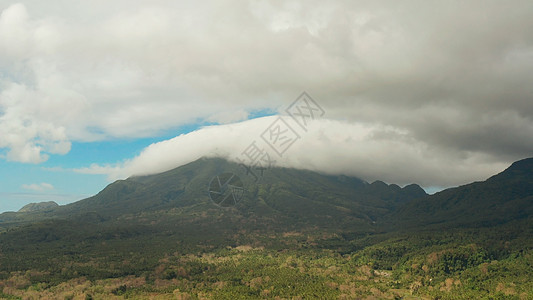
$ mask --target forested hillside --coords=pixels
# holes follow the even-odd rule
[[[533,295],[533,233],[532,208],[533,186],[532,159],[519,161],[503,172],[485,181],[451,189],[429,196],[417,185],[401,187],[380,182],[368,183],[357,178],[324,175],[308,171],[279,168],[267,169],[259,182],[247,179],[240,166],[221,159],[202,159],[161,174],[131,178],[113,183],[95,196],[69,205],[1,215],[0,254],[0,295],[6,298],[95,299],[130,298],[181,299],[279,298],[458,299],[531,299]],[[229,171],[241,175],[245,193],[237,205],[225,208],[214,205],[208,197],[208,186],[214,175]]]

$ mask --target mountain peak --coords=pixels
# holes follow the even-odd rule
[[[487,181],[502,180],[514,180],[518,178],[525,179],[530,180],[528,181],[533,181],[533,158],[526,158],[513,163],[506,169],[502,172],[489,178]]]
[[[512,164],[506,171],[511,171],[515,172],[518,171],[528,173],[533,173],[533,156],[532,158],[528,158],[517,161]]]
[[[482,182],[477,182],[454,188],[448,189],[433,195],[424,198],[416,199],[399,210],[395,216],[399,223],[408,226],[427,226],[432,225],[441,226],[445,224],[449,226],[484,226],[502,224],[514,220],[524,219],[533,215],[533,158],[527,158],[514,163],[502,172]]]
[[[412,195],[417,198],[425,196],[427,196],[427,194],[424,189],[417,184],[409,184],[402,188],[403,191]]]
[[[56,202],[52,201],[47,201],[49,202],[32,203],[28,204],[21,208],[18,212],[31,212],[42,211],[52,209],[59,206]]]

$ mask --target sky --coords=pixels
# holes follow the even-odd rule
[[[275,165],[351,176],[400,184],[418,183],[430,191],[482,180],[505,169],[512,162],[533,155],[533,2],[524,0],[508,1],[208,1],[20,1],[0,0],[0,211],[17,210],[27,203],[52,200],[64,204],[94,195],[112,181],[135,175],[156,173],[180,166],[203,156],[221,156],[235,161],[243,158],[252,145],[275,158]],[[277,142],[284,149],[273,147],[272,130],[277,128],[293,135]]]

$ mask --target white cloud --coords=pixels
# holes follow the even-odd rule
[[[56,125],[50,118],[54,115],[49,113],[48,116],[40,116],[40,114],[45,114],[49,107],[45,109],[39,107],[39,105],[46,105],[49,101],[37,92],[28,90],[26,87],[15,84],[9,84],[6,89],[1,92],[0,97],[0,106],[7,103],[0,118],[0,148],[9,148],[6,159],[10,160],[31,163],[39,163],[47,160],[48,155],[44,153],[55,154],[67,154],[70,150],[71,144],[67,136],[65,127]],[[53,114],[57,114],[61,112],[60,110]]]
[[[386,173],[385,166],[412,179],[421,178],[433,183],[446,174],[450,177],[478,178],[500,166],[533,153],[533,106],[530,79],[533,75],[533,19],[530,14],[533,4],[526,0],[509,2],[481,1],[427,3],[423,1],[404,1],[385,4],[373,1],[211,1],[200,3],[196,1],[79,1],[60,3],[27,0],[20,4],[5,0],[0,5],[0,147],[5,150],[5,159],[31,163],[44,162],[49,156],[68,153],[72,141],[94,141],[119,138],[153,137],[170,128],[204,121],[225,124],[245,119],[251,111],[259,109],[281,110],[304,89],[317,98],[332,120],[320,123],[331,136],[344,125],[355,132],[371,132],[375,138],[358,140],[358,144],[343,143],[330,151],[318,144],[314,154],[326,156],[341,150],[342,164],[319,156],[311,160],[301,149],[302,161],[289,160],[292,165],[348,172],[345,160],[352,159],[359,167],[371,164],[362,157],[375,156],[382,168],[366,174],[368,178]],[[168,145],[178,141],[192,147],[207,147],[215,130],[227,131],[238,125],[210,128],[147,148],[144,155],[167,148],[186,153],[183,157],[145,159],[142,155],[115,170],[116,166],[90,167],[83,172],[102,172],[125,176],[126,170],[137,171],[140,165],[178,164],[194,156],[183,149],[176,150]],[[217,147],[233,154],[234,149],[220,141]],[[423,175],[411,174],[414,169],[426,171]],[[425,165],[414,168],[406,162]],[[371,151],[363,156],[359,149]],[[193,146],[189,141],[203,143]]]
[[[49,191],[54,189],[54,186],[48,183],[42,183],[38,184],[24,184],[21,186],[23,189],[28,190],[39,192]]]
[[[400,184],[417,183],[427,186],[450,186],[483,179],[504,169],[508,165],[497,162],[483,153],[466,151],[453,153],[435,149],[423,141],[417,140],[407,131],[391,127],[324,119],[313,120],[305,133],[288,117],[284,117],[294,129],[299,130],[300,138],[280,157],[259,137],[278,116],[270,116],[233,124],[211,126],[161,142],[150,145],[136,157],[123,163],[105,166],[93,165],[88,168],[76,170],[81,173],[106,174],[112,179],[124,178],[133,175],[142,175],[163,172],[203,157],[221,157],[236,161],[236,158],[244,159],[241,153],[253,142],[268,151],[278,166],[306,169],[335,174],[344,174],[359,177],[370,181],[378,179]]]

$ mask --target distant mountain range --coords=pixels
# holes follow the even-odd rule
[[[271,220],[292,228],[315,226],[325,228],[363,232],[368,232],[423,227],[490,226],[533,216],[533,157],[513,163],[507,170],[484,181],[445,190],[434,195],[427,195],[421,187],[415,184],[401,187],[379,181],[368,183],[355,177],[325,175],[309,171],[284,168],[273,168],[265,170],[263,178],[257,183],[243,173],[243,168],[237,164],[218,158],[203,158],[191,163],[160,174],[134,177],[112,183],[95,196],[64,206],[58,206],[53,202],[27,205],[18,212],[0,214],[0,226],[7,227],[17,224],[46,220],[72,219],[77,220],[88,218],[96,222],[111,222],[126,215],[133,217],[171,210],[186,211],[189,215],[180,218],[200,215],[209,220],[220,215]],[[242,200],[234,207],[226,209],[217,207],[210,201],[207,191],[209,183],[216,174],[232,172],[241,176],[245,192]]]
[[[410,185],[403,188],[393,184],[389,185],[379,181],[370,184],[358,178],[343,176],[331,176],[309,171],[281,168],[266,169],[263,178],[257,183],[243,173],[244,169],[237,164],[218,158],[204,158],[161,174],[134,177],[112,183],[95,196],[68,205],[53,207],[43,204],[33,204],[18,212],[0,214],[0,227],[7,228],[24,224],[36,224],[46,220],[54,222],[73,222],[85,227],[84,221],[104,228],[117,225],[117,221],[128,217],[128,224],[132,226],[146,226],[147,220],[151,223],[174,223],[183,236],[191,235],[196,237],[198,228],[189,228],[195,224],[205,229],[207,236],[224,236],[227,228],[237,228],[243,226],[248,229],[266,234],[270,231],[279,232],[289,230],[312,230],[316,228],[327,231],[346,230],[359,233],[379,231],[379,220],[414,199],[427,196],[423,189],[416,185]],[[208,186],[214,176],[226,172],[233,172],[241,177],[245,191],[242,199],[236,206],[228,208],[220,208],[209,199]],[[157,226],[149,226],[149,232],[158,231]],[[174,215],[168,212],[180,212]],[[126,226],[121,221],[120,226]]]
[[[499,225],[512,221],[526,219],[533,216],[533,158],[528,158],[514,163],[504,171],[482,182],[477,182],[458,187],[445,190],[433,195],[413,200],[400,208],[393,215],[396,225],[400,225],[406,228],[418,227],[433,228],[468,227],[482,227]]]

